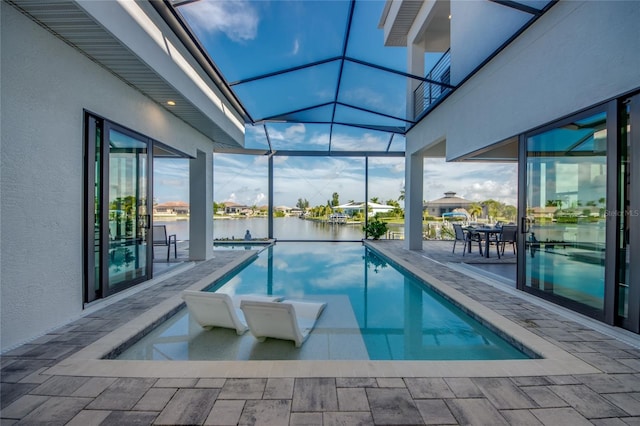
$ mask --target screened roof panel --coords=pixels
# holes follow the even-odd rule
[[[406,77],[347,61],[344,65],[341,84],[345,85],[340,91],[338,101],[358,107],[403,119],[406,117]]]
[[[266,123],[267,132],[273,151],[281,150],[298,151],[302,150],[311,151],[329,151],[329,145],[330,125],[297,123],[293,124],[287,123]]]
[[[202,0],[186,4],[178,9],[193,32],[223,72],[228,83],[339,56],[342,50],[347,23],[349,1],[220,1],[206,1]]]
[[[387,0],[165,0],[164,4],[173,8],[185,29],[200,46],[233,94],[242,105],[247,125],[245,147],[278,150],[342,151],[357,150],[403,151],[405,146],[404,134],[414,122],[406,121],[406,90],[408,77],[424,82],[425,77],[406,75],[407,56],[406,47],[384,47],[384,30],[377,28]],[[515,33],[553,4],[553,0],[529,0],[515,1],[477,0],[487,2],[492,13],[482,17],[481,25],[503,27],[502,36]],[[437,52],[425,53],[425,63],[432,66],[442,54]],[[460,1],[455,3],[459,11],[469,11]],[[496,47],[505,40],[496,40]]]
[[[386,132],[380,132],[373,130],[364,130],[347,126],[335,125],[333,131],[331,142],[331,151],[386,151],[391,135]]]
[[[256,125],[247,124],[245,127],[245,148],[250,149],[262,149],[269,150],[270,148],[263,125]]]
[[[358,1],[355,5],[354,14],[346,53],[347,57],[353,58],[399,71],[406,72],[406,48],[392,47],[384,47],[384,33],[374,25],[380,18],[383,11],[385,2],[381,1]]]
[[[320,65],[290,72],[271,77],[232,86],[237,95],[243,103],[252,113],[254,120],[258,121],[287,112],[294,111],[333,101],[335,94],[333,90],[338,79],[340,61],[334,61]]]
[[[404,135],[398,134],[394,134],[394,136],[388,150],[391,152],[404,152],[406,148],[406,138]]]
[[[406,123],[404,121],[388,117],[382,116],[350,107],[340,104],[336,106],[335,122],[340,123],[353,123],[354,126],[377,129],[383,127],[389,129],[386,131],[392,131],[394,128],[396,132],[401,132]]]
[[[278,121],[300,122],[321,123],[330,123],[332,119],[334,107],[334,103],[330,102],[321,106],[319,106],[282,114],[272,117],[273,120]]]

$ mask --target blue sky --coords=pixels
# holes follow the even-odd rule
[[[364,199],[364,160],[360,158],[330,157],[274,157],[274,205],[294,206],[299,198],[307,198],[312,205],[324,204],[334,191],[339,193],[341,202]],[[516,203],[517,166],[513,163],[447,163],[442,159],[425,159],[424,200],[432,200],[442,197],[445,191],[454,191],[459,196],[472,200],[481,201],[492,198],[512,205]],[[248,205],[258,205],[267,204],[267,156],[260,156],[216,154],[214,161],[214,201],[232,201]],[[171,201],[188,201],[188,160],[159,159],[154,162],[154,188],[156,200],[161,203]],[[404,158],[369,158],[369,198],[376,197],[382,200],[397,199],[404,184]]]
[[[397,117],[405,117],[405,98],[406,78],[353,62],[335,61],[285,74],[231,86],[255,120],[328,103],[331,104],[288,116],[307,123],[266,123],[273,150],[300,150],[327,151],[330,145],[334,155],[340,151],[386,150],[391,140],[391,133],[335,124],[331,136],[329,124],[311,124],[307,121],[330,121],[334,115],[337,122],[404,127],[405,122],[345,106],[349,105]],[[296,66],[337,57],[342,53],[349,6],[349,1],[291,1],[201,0],[178,8],[229,83]],[[364,200],[364,162],[363,158],[329,157],[276,157],[274,204],[293,206],[300,197],[309,199],[311,205],[324,204],[333,192],[339,192],[341,201]],[[515,205],[516,164],[446,164],[441,160],[427,159],[425,163],[425,200],[440,198],[445,191],[455,191],[461,196],[474,200],[496,199]],[[216,155],[214,163],[214,199],[219,202],[229,200],[250,205],[266,204],[266,157]],[[357,0],[345,56],[402,71],[406,71],[406,48],[384,46],[383,33],[377,26],[385,1]],[[397,199],[404,186],[404,160],[400,158],[369,158],[370,198]],[[186,160],[158,160],[155,164],[155,197],[159,202],[188,200],[188,170]],[[268,147],[262,124],[247,127],[245,147],[263,149]],[[396,134],[390,147],[391,151],[404,151],[404,137]],[[426,70],[430,68],[439,54],[425,56]]]

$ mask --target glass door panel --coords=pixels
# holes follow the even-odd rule
[[[623,108],[621,120],[621,134],[619,147],[620,165],[618,186],[619,194],[619,201],[617,218],[618,234],[619,241],[617,293],[618,300],[617,305],[618,322],[623,322],[628,318],[629,306],[629,263],[630,259],[629,254],[629,216],[630,210],[629,201],[630,171],[628,154],[630,150],[630,121],[629,117],[630,109],[628,104]]]
[[[606,113],[601,112],[526,138],[526,213],[528,225],[525,245],[526,251],[524,264],[526,289],[596,317],[601,316],[604,309],[605,281],[605,229],[607,137],[606,126]]]
[[[132,283],[146,279],[150,274],[148,235],[149,218],[147,206],[148,200],[148,159],[149,151],[147,142],[110,127],[108,127],[108,169],[109,173],[108,184],[108,234],[109,238],[108,261],[108,293],[113,293]]]

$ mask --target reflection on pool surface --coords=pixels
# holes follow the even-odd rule
[[[189,317],[187,310],[183,309],[123,353],[118,359],[189,360],[309,359],[318,360],[450,360],[523,359],[528,357],[487,328],[438,295],[426,285],[408,274],[403,274],[377,254],[359,244],[345,243],[280,243],[264,251],[239,273],[214,283],[210,290],[232,294],[274,294],[290,299],[308,299],[328,302],[310,337],[301,348],[295,348],[293,342],[273,339],[260,343],[249,332],[238,337],[234,330],[222,329],[205,330]]]

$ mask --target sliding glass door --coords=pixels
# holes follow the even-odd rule
[[[109,249],[107,262],[108,266],[108,293],[117,292],[120,288],[149,278],[151,262],[148,239],[150,219],[149,198],[149,179],[150,151],[147,141],[109,124],[106,129],[108,140],[109,187],[108,192],[108,223]]]
[[[603,319],[605,307],[605,256],[607,189],[607,114],[604,110],[584,114],[525,137],[526,150],[525,171],[525,216],[522,221],[525,252],[522,259],[524,268],[524,289],[594,317]]]
[[[152,246],[150,242],[150,211],[151,147],[152,141],[137,134],[100,118],[88,114],[86,120],[86,211],[85,228],[87,233],[85,254],[85,303],[110,295],[151,277],[152,265]]]
[[[618,175],[618,207],[611,218],[615,219],[617,243],[617,265],[615,277],[617,303],[616,314],[616,323],[636,333],[640,332],[640,262],[631,261],[638,256],[634,254],[632,248],[637,247],[640,240],[640,174],[640,150],[636,148],[640,146],[640,94],[633,96],[623,100],[620,107],[620,132],[619,139],[620,163]]]

